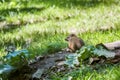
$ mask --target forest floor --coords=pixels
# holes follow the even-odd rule
[[[113,42],[119,40],[120,40],[120,13],[120,1],[118,0],[112,1],[114,0],[101,0],[97,1],[91,0],[84,1],[80,0],[61,0],[63,1],[55,0],[24,0],[19,1],[11,0],[3,0],[1,1],[0,2],[0,52],[0,57],[1,57],[7,54],[6,53],[5,48],[10,45],[14,45],[16,48],[16,50],[27,49],[29,52],[31,58],[35,58],[36,56],[51,55],[62,50],[63,48],[67,47],[67,44],[64,39],[65,39],[67,35],[71,33],[75,33],[84,40],[86,44],[90,44],[94,45],[103,42],[101,43]],[[120,65],[118,64],[107,64],[97,69],[99,70],[92,70],[85,66],[76,70],[72,70],[71,72],[63,74],[59,73],[59,72],[52,75],[52,80],[66,80],[70,77],[71,77],[75,80],[118,80],[120,76],[119,69],[120,71]]]

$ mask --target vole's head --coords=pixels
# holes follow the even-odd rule
[[[69,36],[65,38],[65,41],[69,41],[72,37],[78,37],[74,34],[70,34]]]

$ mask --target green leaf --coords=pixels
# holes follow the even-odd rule
[[[79,49],[76,53],[80,55],[80,58],[78,59],[84,59],[82,60],[89,58],[92,54],[93,56],[93,50],[95,50],[95,47],[90,45],[91,46],[83,46],[80,50]]]
[[[0,74],[7,73],[8,73],[14,69],[15,68],[11,66],[6,64],[7,65],[2,65],[1,63],[0,68]]]
[[[109,51],[105,49],[96,49],[92,52],[96,55],[101,56],[105,56],[107,58],[114,58],[115,56],[115,52]]]
[[[27,60],[29,57],[28,51],[26,50],[17,50],[19,51],[15,51],[6,55],[4,58],[6,64],[8,64],[17,68],[24,66],[22,65],[27,65],[28,61],[27,63]]]
[[[23,55],[27,57],[28,57],[28,50],[27,50],[23,49],[25,50],[20,50],[12,52],[13,53],[8,53],[5,57],[6,59],[10,59],[19,55],[23,56],[21,55]]]
[[[79,65],[79,63],[78,59],[79,55],[77,54],[71,54],[67,56],[66,59],[65,64],[69,66],[70,67],[75,67],[75,65]]]

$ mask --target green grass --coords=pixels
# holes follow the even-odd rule
[[[119,64],[113,64],[115,65],[111,64],[107,65],[109,64],[106,65],[98,66],[98,70],[92,69],[92,68],[88,66],[84,66],[79,69],[71,71],[71,72],[64,75],[59,73],[58,74],[54,74],[54,76],[52,76],[52,80],[54,79],[55,80],[68,80],[69,77],[72,77],[72,80],[119,80],[120,75],[119,72],[118,73],[120,67]]]
[[[5,2],[0,1],[0,25],[1,26],[2,23],[11,24],[17,24],[10,29],[6,29],[9,28],[5,26],[2,28],[0,26],[0,55],[1,56],[5,55],[6,52],[4,51],[5,47],[6,46],[12,43],[16,45],[17,49],[21,49],[24,45],[26,43],[29,41],[31,42],[29,48],[28,47],[29,53],[33,55],[33,57],[37,55],[44,55],[52,53],[59,51],[63,48],[67,47],[67,42],[65,42],[65,38],[68,34],[73,32],[75,33],[84,40],[86,44],[91,44],[95,45],[95,44],[103,42],[103,43],[115,41],[120,39],[120,22],[120,1],[118,0],[108,0],[110,1],[104,0],[98,0],[100,1],[92,0],[30,0],[27,2],[24,0],[19,1],[13,0],[5,0]],[[86,73],[82,75],[80,71],[75,71],[70,73],[70,75],[74,76],[73,75],[78,73],[78,75],[75,75],[75,80],[116,80],[119,76],[119,66],[109,66],[113,68],[106,67],[105,69],[106,71],[106,75],[104,75],[104,71],[99,73],[100,72],[93,71],[92,74],[89,70],[85,72]],[[55,77],[54,76],[53,80],[60,80]],[[66,74],[64,77],[69,76],[69,73],[68,76]],[[56,75],[59,76],[61,75]],[[108,77],[111,76],[113,77]]]

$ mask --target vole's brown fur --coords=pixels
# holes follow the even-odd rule
[[[84,41],[80,38],[78,38],[75,34],[71,34],[64,40],[68,41],[68,48],[72,51],[70,52],[74,52],[79,49],[84,45]]]

